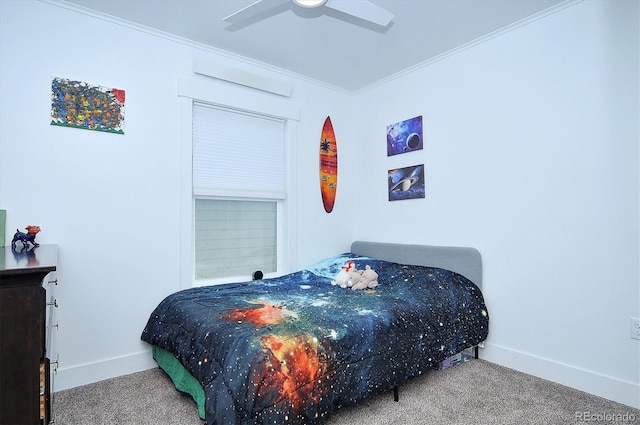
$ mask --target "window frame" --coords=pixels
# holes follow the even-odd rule
[[[217,107],[285,120],[285,184],[286,196],[284,200],[276,200],[278,217],[277,224],[277,272],[269,275],[280,275],[294,270],[297,264],[297,215],[295,210],[297,203],[297,186],[295,178],[290,177],[297,161],[296,139],[298,123],[300,119],[300,110],[287,99],[280,98],[276,95],[232,85],[215,86],[202,81],[179,78],[177,92],[179,101],[180,143],[180,289],[206,285],[249,280],[248,276],[233,276],[222,279],[195,281],[195,200],[192,177],[193,139],[192,134],[193,102],[205,103]],[[255,198],[229,197],[205,197],[209,199],[258,200]]]

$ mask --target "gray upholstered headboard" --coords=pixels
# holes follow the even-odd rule
[[[482,289],[482,265],[480,253],[475,248],[463,247],[432,246],[424,245],[385,243],[364,241],[353,241],[350,252],[357,254],[404,264],[438,267],[456,272],[468,278]]]

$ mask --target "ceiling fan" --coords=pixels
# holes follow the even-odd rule
[[[291,2],[298,6],[309,8],[326,7],[376,24],[385,27],[390,23],[394,15],[385,9],[378,6],[366,0],[259,0],[224,18],[225,21],[234,24],[239,23],[280,5]]]

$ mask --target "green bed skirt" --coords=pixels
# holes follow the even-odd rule
[[[153,345],[153,357],[161,368],[167,373],[172,380],[177,390],[189,394],[193,398],[197,405],[200,418],[205,419],[205,397],[204,390],[200,384],[175,357],[174,355],[167,351]]]

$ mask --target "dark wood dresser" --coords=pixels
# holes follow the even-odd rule
[[[0,247],[0,425],[48,424],[51,416],[49,374],[49,362],[46,351],[45,328],[47,301],[43,280],[51,272],[56,270],[58,249],[56,245],[43,245],[29,249],[23,249],[19,243],[15,251],[8,247]]]

